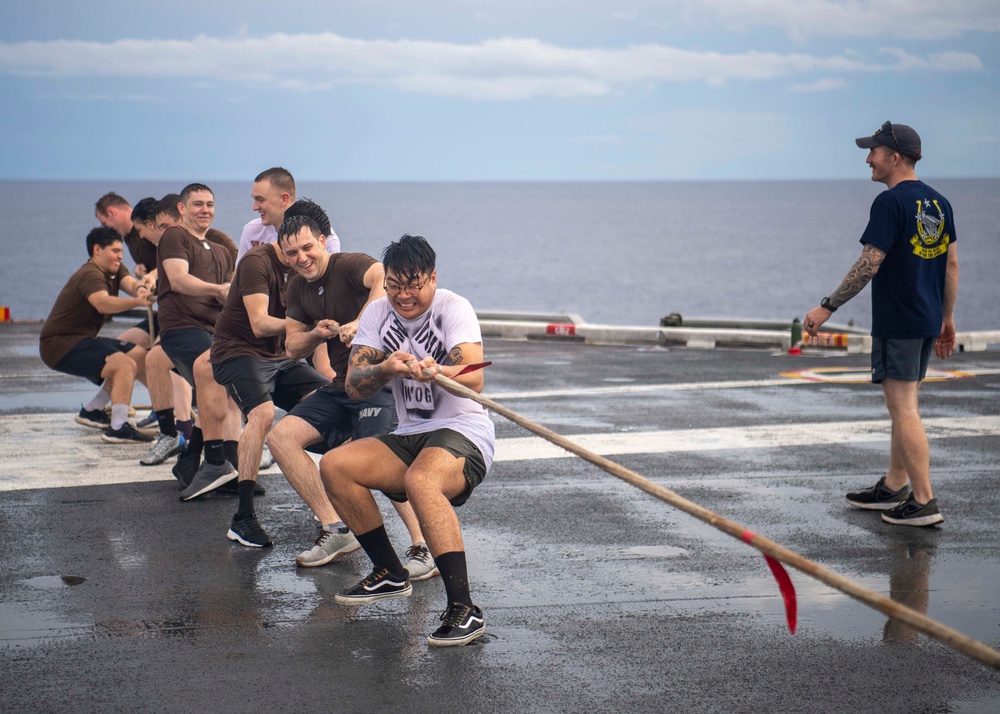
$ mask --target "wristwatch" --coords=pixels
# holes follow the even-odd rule
[[[820,306],[828,310],[829,312],[834,313],[838,308],[833,306],[830,302],[829,297],[825,297],[820,301]]]

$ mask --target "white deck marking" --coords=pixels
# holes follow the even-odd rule
[[[74,424],[72,414],[0,416],[0,491],[174,480],[170,472],[173,462],[153,467],[141,467],[137,461],[148,448],[148,444],[114,445],[102,443],[99,431]],[[756,426],[666,430],[643,432],[567,435],[570,439],[587,449],[604,456],[787,447],[812,445],[887,442],[889,438],[889,420],[880,419],[865,421],[806,423]],[[960,418],[926,418],[924,422],[930,439],[1000,436],[1000,416],[979,416]],[[573,457],[569,453],[536,436],[497,440],[496,461],[520,461]]]

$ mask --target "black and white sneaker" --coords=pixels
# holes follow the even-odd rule
[[[482,636],[485,631],[485,620],[481,609],[477,605],[470,606],[462,603],[452,602],[441,616],[442,625],[427,638],[429,646],[459,646],[467,644]]]
[[[80,413],[73,419],[79,424],[93,428],[104,430],[110,427],[111,423],[110,417],[105,410],[101,409],[93,410],[88,410],[81,408]]]
[[[154,440],[153,436],[136,430],[129,422],[125,422],[119,429],[114,429],[109,425],[101,436],[102,441],[109,443],[148,443]]]
[[[272,547],[272,541],[257,519],[256,514],[237,520],[235,514],[226,537],[247,547]]]
[[[872,488],[846,494],[846,500],[850,505],[867,510],[886,510],[894,508],[905,502],[909,493],[909,487],[905,486],[896,492],[885,487],[885,475]]]
[[[340,604],[351,605],[360,605],[384,600],[409,597],[413,590],[407,574],[400,578],[392,576],[386,568],[375,568],[372,573],[350,589],[335,595],[335,601]]]
[[[936,499],[932,499],[923,505],[919,504],[912,495],[900,505],[890,510],[883,512],[881,516],[882,520],[890,524],[916,526],[932,526],[940,523],[944,520],[939,510]]]

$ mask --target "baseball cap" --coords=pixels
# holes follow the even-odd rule
[[[919,135],[911,127],[886,121],[872,136],[855,139],[857,146],[861,148],[870,149],[880,145],[886,146],[904,155],[917,159],[921,158],[921,143]]]

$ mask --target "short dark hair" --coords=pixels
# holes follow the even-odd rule
[[[104,226],[100,226],[92,229],[86,237],[86,244],[88,257],[92,257],[94,253],[94,247],[98,246],[105,248],[116,242],[120,242],[123,240],[114,228]]]
[[[109,207],[121,207],[130,209],[131,207],[127,200],[114,192],[108,192],[99,199],[95,204],[95,215],[101,214],[106,215]]]
[[[389,244],[382,253],[382,262],[386,272],[391,271],[401,278],[411,281],[423,275],[428,275],[435,270],[436,260],[436,253],[423,237],[404,234],[400,239]]]
[[[159,211],[158,209],[159,201],[152,197],[147,197],[140,200],[132,210],[131,219],[134,223],[155,223]]]
[[[286,242],[289,237],[296,235],[305,227],[309,228],[314,237],[319,238],[322,234],[316,222],[310,217],[306,215],[294,215],[289,217],[287,214],[278,231],[278,243]]]
[[[214,193],[211,188],[204,184],[198,183],[191,183],[183,188],[179,194],[181,203],[186,203],[191,193],[202,191],[210,192],[214,198]]]
[[[287,170],[281,167],[273,167],[258,174],[253,182],[267,181],[275,188],[282,192],[286,192],[294,197],[296,192],[295,182],[291,173]]]
[[[167,214],[175,220],[180,220],[180,214],[177,205],[181,202],[181,198],[179,194],[170,193],[166,195],[158,202],[156,215],[163,214]]]
[[[303,198],[296,201],[287,208],[284,215],[286,219],[291,216],[306,216],[310,218],[314,221],[322,235],[327,236],[331,235],[332,231],[332,227],[328,216],[324,209],[314,202],[307,198]]]

